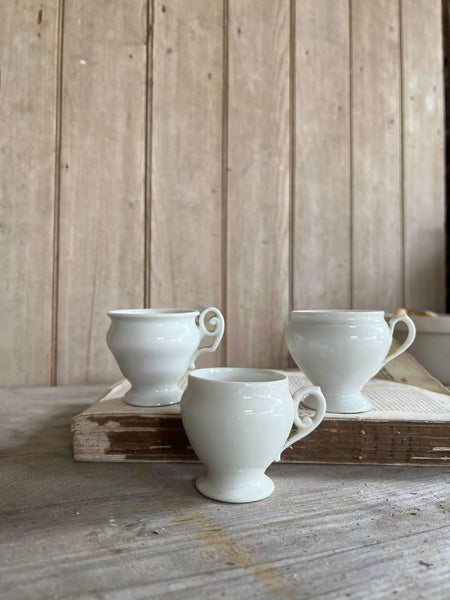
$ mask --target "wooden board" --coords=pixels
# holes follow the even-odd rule
[[[260,367],[287,365],[288,357],[284,336],[289,308],[289,71],[290,66],[289,27],[289,1],[253,0],[244,3],[239,0],[230,0],[229,7],[228,183],[227,266],[227,364]]]
[[[443,115],[443,71],[441,2],[426,0],[402,0],[403,106],[404,214],[405,242],[405,306],[414,309],[445,312],[445,238],[444,141],[445,125]],[[427,132],[419,142],[420,132]]]
[[[87,3],[80,0],[66,3],[64,14],[64,48],[63,71],[60,233],[60,255],[58,277],[58,338],[57,383],[105,381],[105,377],[118,377],[119,371],[105,344],[105,336],[109,323],[106,310],[142,306],[144,301],[144,178],[146,58],[147,52],[146,2],[126,0],[112,3],[105,0]]]
[[[295,123],[294,184],[292,262],[293,309],[347,308],[351,306],[351,257],[350,168],[349,37],[348,1],[307,0],[295,3],[295,94],[293,111]]]
[[[281,462],[347,463],[362,464],[449,465],[450,456],[450,400],[448,391],[426,373],[411,356],[405,355],[402,362],[403,369],[399,370],[398,363],[393,371],[386,365],[378,379],[371,380],[363,390],[373,407],[371,411],[357,415],[327,414],[319,427],[306,438],[297,442],[282,454]],[[179,405],[149,408],[134,407],[123,402],[123,396],[130,384],[125,380],[115,386],[95,404],[72,420],[74,459],[85,461],[194,461],[196,456],[186,436],[181,422]],[[292,393],[301,386],[311,384],[300,371],[288,371]],[[423,384],[424,388],[401,385],[395,381],[397,377],[401,380]]]
[[[352,208],[352,304],[354,308],[372,309],[378,307],[387,311],[395,310],[403,302],[403,269],[401,170],[401,157],[400,48],[398,3],[390,0],[355,0],[351,3],[352,45]]]
[[[54,40],[58,38],[58,2],[54,0],[39,2],[35,0],[25,0],[21,3],[13,2],[2,3],[0,30],[0,265],[1,281],[0,308],[0,328],[2,332],[2,343],[0,349],[0,377],[3,385],[50,384],[52,372],[52,306],[55,180],[57,80],[57,48]]]
[[[222,66],[223,6],[220,0],[196,0],[192,2],[156,0],[154,22],[151,131],[151,183],[149,212],[151,237],[149,298],[152,307],[201,308],[212,306],[223,308],[222,287],[222,134]],[[197,366],[219,365],[222,359],[220,346],[216,354],[202,354]]]

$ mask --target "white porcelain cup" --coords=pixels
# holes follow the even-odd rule
[[[409,317],[402,315],[392,318],[388,325],[385,321],[383,311],[333,310],[300,310],[291,312],[286,334],[286,343],[293,358],[298,366],[314,384],[320,386],[326,398],[328,412],[343,413],[356,413],[371,410],[371,404],[361,393],[363,386],[387,363],[406,350],[413,342],[415,335],[415,326]],[[386,357],[392,342],[394,326],[401,320],[408,326],[408,335],[404,343],[394,352]]]
[[[223,315],[218,309],[211,307],[200,313],[193,310],[163,309],[136,309],[114,310],[107,312],[112,322],[107,334],[107,343],[123,374],[131,382],[131,388],[124,397],[125,402],[139,406],[156,406],[173,404],[180,401],[182,391],[177,384],[185,374],[188,368],[195,368],[195,360],[202,353],[215,351],[221,341],[225,327]],[[199,344],[205,336],[215,337],[212,346],[199,348]],[[205,320],[212,313],[208,321],[211,331],[206,327]]]
[[[189,373],[188,384],[181,400],[181,418],[188,438],[197,455],[206,467],[206,472],[197,478],[196,487],[204,495],[213,499],[228,502],[250,502],[264,499],[273,492],[274,485],[271,479],[265,475],[265,471],[272,462],[280,459],[280,453],[285,449],[314,430],[322,420],[326,409],[325,400],[318,387],[299,388],[292,399],[287,377],[281,373],[269,370],[241,368],[210,368],[196,370]],[[300,417],[298,411],[299,403],[309,395],[316,412],[312,418],[308,416]],[[293,423],[296,430],[288,439]]]

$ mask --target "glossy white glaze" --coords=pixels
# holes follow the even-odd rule
[[[195,370],[189,374],[188,384],[181,400],[181,418],[188,438],[197,455],[206,467],[206,472],[197,479],[196,484],[198,490],[206,496],[218,500],[230,502],[248,502],[260,500],[270,495],[275,485],[265,474],[267,467],[275,460],[279,460],[281,452],[296,441],[308,435],[323,419],[326,406],[325,400],[318,387],[309,387],[298,390],[293,399],[289,391],[288,380],[284,374],[268,370],[237,368],[212,368]],[[306,396],[310,396],[316,410],[314,417],[299,417],[298,405]],[[287,439],[293,423],[297,430]]]
[[[414,340],[415,328],[411,319],[402,315],[391,319],[388,325],[385,321],[383,311],[319,310],[315,311],[292,311],[290,317],[286,333],[286,342],[289,350],[296,363],[314,384],[320,386],[326,398],[328,412],[347,413],[365,412],[371,409],[371,404],[361,393],[363,386],[378,372],[381,367],[407,349]],[[393,329],[398,321],[402,321],[408,326],[409,334],[403,345],[396,351],[386,358],[392,342]]]
[[[139,406],[155,406],[172,404],[180,401],[181,391],[177,384],[189,368],[194,368],[194,361],[201,352],[213,352],[220,342],[224,332],[224,318],[218,309],[211,307],[204,310],[200,315],[198,311],[170,309],[142,309],[116,310],[107,312],[111,319],[111,325],[107,334],[107,343],[123,374],[130,382],[132,386],[123,399],[128,403]],[[199,342],[206,336],[216,336],[212,346],[199,349]],[[209,332],[204,322],[209,313],[214,313],[209,322],[213,329]]]

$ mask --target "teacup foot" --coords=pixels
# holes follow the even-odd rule
[[[370,411],[373,408],[371,404],[361,393],[349,394],[327,393],[322,390],[326,400],[327,407],[326,412],[329,413],[335,413],[352,414]],[[306,407],[314,409],[315,408],[314,401],[307,398],[303,403]]]
[[[271,495],[274,490],[274,484],[272,480],[264,474],[255,478],[246,481],[242,478],[226,477],[222,476],[216,477],[206,473],[197,478],[195,484],[198,491],[205,496],[215,500],[232,503],[243,503],[259,501],[266,498]]]
[[[179,388],[167,390],[158,390],[157,392],[151,391],[135,391],[132,387],[125,395],[123,399],[125,403],[136,406],[147,407],[167,406],[168,405],[179,403],[181,398],[182,392]]]

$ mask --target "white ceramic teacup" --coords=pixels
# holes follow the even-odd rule
[[[196,487],[202,494],[213,499],[229,502],[250,502],[260,500],[270,495],[275,487],[272,481],[264,472],[272,462],[280,459],[280,452],[307,435],[319,425],[325,413],[326,405],[324,398],[318,387],[299,388],[292,399],[287,377],[281,373],[271,370],[225,367],[221,368],[198,369],[189,373],[188,384],[181,400],[181,418],[188,438],[197,455],[206,467],[206,472],[197,478]],[[300,417],[298,413],[298,405],[307,395],[314,401],[315,415]],[[293,423],[296,430],[288,439]]]
[[[336,310],[300,310],[291,312],[286,334],[286,342],[289,350],[296,363],[313,383],[320,386],[326,398],[328,412],[343,413],[356,413],[371,410],[371,404],[361,393],[363,386],[387,363],[406,350],[413,342],[415,335],[415,327],[410,318],[404,315],[395,316],[387,325],[382,311]],[[394,327],[401,320],[408,326],[408,335],[404,343],[393,353],[386,357],[391,345]]]
[[[200,313],[193,310],[163,309],[135,309],[115,310],[107,312],[112,322],[107,334],[107,343],[123,374],[131,382],[131,388],[124,397],[125,402],[139,406],[154,406],[167,405],[179,402],[182,392],[177,384],[185,374],[188,368],[195,368],[195,360],[202,353],[215,351],[221,341],[224,331],[224,318],[218,309],[211,307]],[[199,344],[205,336],[214,336],[215,340],[211,346],[199,348]],[[204,321],[210,312],[214,314],[207,321],[213,329],[208,331]]]

